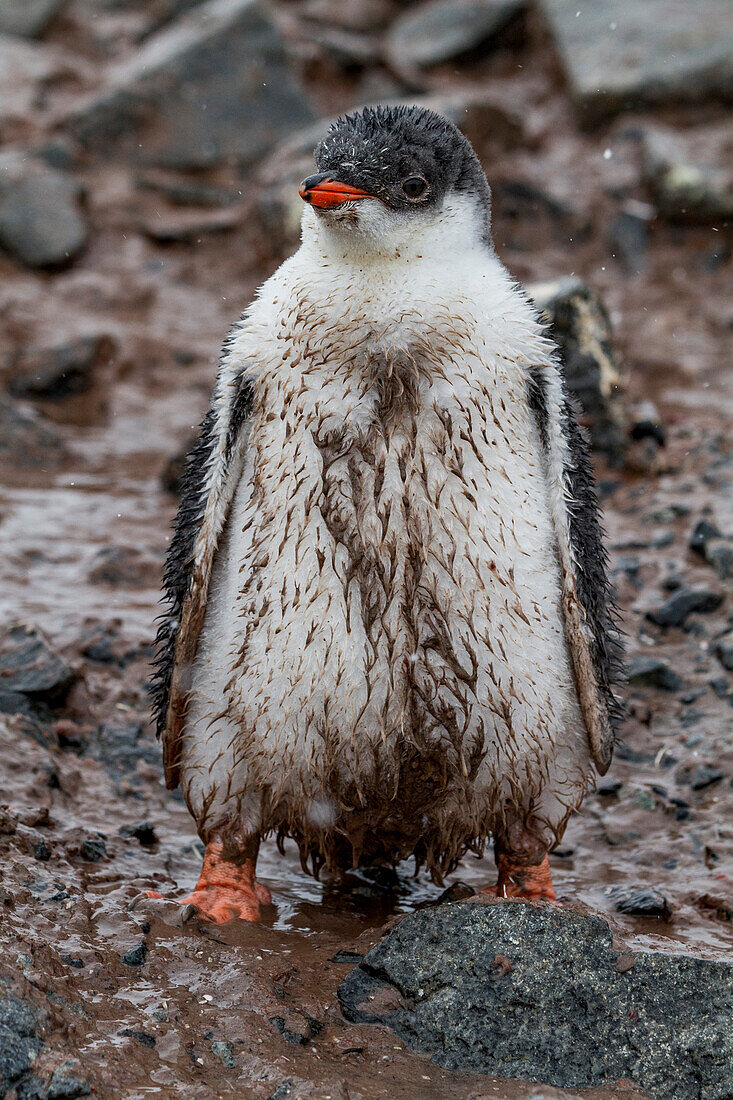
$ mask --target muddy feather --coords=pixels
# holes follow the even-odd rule
[[[226,347],[214,399],[192,461],[166,577],[172,612],[161,629],[157,706],[171,783],[179,779],[202,836],[229,829],[296,839],[304,868],[341,870],[361,862],[396,862],[411,855],[439,881],[462,856],[518,821],[530,821],[549,847],[559,838],[595,772],[606,767],[612,742],[618,648],[590,468],[551,347],[532,310],[487,246],[488,189],[469,146],[451,130],[461,172],[417,218],[372,202],[355,206],[347,224],[323,224],[307,209],[301,249],[265,285]],[[460,256],[460,281],[446,260]]]

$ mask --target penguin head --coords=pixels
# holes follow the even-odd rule
[[[300,195],[308,205],[303,227],[323,234],[347,239],[351,247],[364,252],[397,249],[411,243],[417,246],[430,235],[440,232],[450,245],[452,235],[489,243],[490,221],[490,189],[473,147],[453,123],[426,108],[377,106],[343,117],[333,124],[314,152],[318,171],[301,182]]]

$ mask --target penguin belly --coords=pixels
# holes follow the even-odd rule
[[[415,857],[439,880],[469,848],[480,851],[490,835],[530,818],[551,845],[582,798],[593,770],[563,627],[560,572],[539,440],[525,407],[521,379],[504,381],[491,400],[502,404],[500,417],[487,410],[485,390],[460,392],[393,364],[387,379],[323,415],[324,402],[305,402],[280,418],[253,416],[244,468],[218,555],[195,667],[183,749],[182,786],[202,836],[221,829],[293,837],[315,871]]]

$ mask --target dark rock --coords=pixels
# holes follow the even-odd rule
[[[46,748],[49,743],[48,732],[54,720],[53,712],[45,703],[29,697],[19,692],[8,692],[0,690],[0,713],[18,716],[21,720],[21,725],[24,732]]]
[[[437,898],[428,900],[417,905],[416,909],[425,907],[434,906],[464,900],[475,895],[476,890],[463,881],[458,880],[445,889]]]
[[[86,243],[87,229],[79,205],[80,189],[72,179],[39,163],[7,152],[0,157],[0,244],[25,265],[34,268],[51,268],[66,265],[77,256]]]
[[[541,0],[540,6],[548,20],[573,96],[584,120],[592,124],[618,112],[647,104],[698,101],[711,97],[730,98],[733,92],[733,35],[728,22],[722,23],[719,0],[700,0],[694,5],[681,4],[676,0],[614,0],[613,4],[599,3],[579,5],[569,0]]]
[[[146,583],[154,584],[158,574],[158,567],[154,560],[146,556],[134,547],[112,545],[104,547],[98,551],[92,560],[88,575],[89,581],[94,584],[108,585],[117,588],[124,586],[138,587]]]
[[[2,994],[0,998],[0,1026],[5,1027],[19,1036],[30,1037],[36,1033],[38,1022],[37,1012],[33,1005],[12,995]]]
[[[47,1096],[46,1088],[44,1080],[34,1075],[24,1077],[22,1081],[17,1085],[15,1089],[17,1100],[46,1100]]]
[[[386,37],[386,47],[388,59],[398,72],[406,72],[469,56],[490,45],[497,35],[522,14],[526,6],[523,0],[429,0],[429,2],[408,10],[393,23]]]
[[[123,779],[133,780],[141,761],[157,769],[161,767],[159,747],[153,737],[147,736],[142,725],[134,722],[127,723],[105,722],[93,732],[89,740],[87,750],[88,754],[102,762],[112,778],[117,782]]]
[[[40,1050],[42,1045],[36,1034],[38,1024],[37,1015],[33,1007],[14,996],[0,994],[0,1095],[4,1096],[8,1090],[28,1073]]]
[[[673,524],[678,517],[685,514],[684,510],[681,512],[679,506],[671,504],[656,508],[649,513],[646,518],[649,523],[660,524]]]
[[[675,592],[657,608],[650,610],[646,615],[647,619],[662,627],[676,626],[681,628],[689,615],[695,613],[711,613],[717,610],[723,602],[724,594],[705,588],[695,588],[683,587]]]
[[[685,142],[677,132],[650,129],[644,132],[644,174],[660,216],[674,222],[708,224],[733,217],[733,175],[729,166],[695,163],[696,156],[695,143]]]
[[[630,200],[614,218],[608,229],[607,236],[608,245],[612,253],[619,261],[626,274],[631,275],[639,274],[644,268],[649,236],[649,224],[654,215],[654,209],[635,200]]]
[[[5,1096],[8,1089],[31,1068],[39,1049],[37,1040],[30,1038],[25,1038],[17,1035],[0,1024],[0,1094]]]
[[[62,1066],[54,1070],[46,1093],[47,1100],[75,1100],[79,1097],[86,1096],[91,1093],[91,1087],[89,1083],[79,1078],[71,1072],[69,1066]]]
[[[346,965],[353,965],[358,962],[364,957],[363,953],[351,950],[342,949],[335,952],[335,954],[329,958],[329,962]]]
[[[78,166],[78,157],[71,141],[65,138],[54,138],[37,147],[33,152],[37,157],[50,167],[62,171],[71,171]]]
[[[230,1042],[221,1040],[211,1042],[211,1049],[213,1054],[228,1068],[232,1069],[236,1068],[236,1062],[234,1056],[233,1046]]]
[[[713,646],[713,652],[724,668],[733,671],[733,633],[729,633],[716,640]]]
[[[256,0],[210,0],[195,7],[186,17],[148,39],[132,59],[117,66],[105,91],[81,108],[67,122],[68,130],[85,148],[98,154],[124,157],[168,167],[194,169],[208,167],[230,160],[250,166],[282,137],[313,122],[313,115],[294,76],[287,69],[282,41],[264,6]]]
[[[501,181],[494,189],[495,198],[499,200],[502,214],[512,218],[534,220],[539,214],[543,213],[559,223],[566,220],[572,212],[568,206],[548,192],[522,179]]]
[[[654,760],[655,754],[642,752],[634,749],[624,741],[620,741],[615,745],[614,753],[616,758],[634,763],[649,763]]]
[[[705,560],[714,567],[718,576],[721,580],[727,579],[733,572],[733,543],[725,539],[709,540],[705,548]]]
[[[596,787],[596,792],[599,796],[606,797],[611,797],[619,793],[623,786],[622,782],[619,780],[608,780],[599,783]]]
[[[60,705],[64,700],[76,676],[72,668],[52,648],[49,642],[35,627],[13,624],[5,631],[0,639],[0,690],[24,695],[35,701],[43,702],[51,706]]]
[[[711,894],[704,894],[697,900],[701,908],[713,911],[717,919],[728,922],[733,920],[733,903],[721,897]]]
[[[323,1030],[323,1024],[318,1020],[299,1012],[288,1011],[287,1016],[278,1015],[270,1018],[270,1023],[286,1042],[296,1045],[306,1045]]]
[[[175,496],[180,496],[183,488],[183,478],[185,473],[187,457],[196,439],[192,437],[179,452],[171,456],[160,475],[161,484],[165,490]]]
[[[703,519],[696,523],[690,536],[689,543],[690,549],[704,557],[705,555],[707,543],[712,539],[716,539],[721,537],[721,533],[715,525],[707,520]]]
[[[729,679],[725,675],[711,678],[708,682],[710,687],[718,698],[733,700],[733,691],[729,683]]]
[[[667,433],[655,405],[650,401],[642,401],[635,410],[630,427],[630,435],[633,440],[654,439],[661,447],[666,444]]]
[[[153,846],[158,840],[154,827],[151,823],[146,821],[134,826],[125,826],[119,829],[119,833],[120,837],[137,839],[141,846]]]
[[[145,941],[141,940],[135,947],[121,956],[122,963],[128,966],[134,967],[141,966],[145,963],[148,951]]]
[[[40,841],[35,844],[33,849],[34,857],[37,861],[44,862],[48,861],[51,857],[51,850],[45,841]]]
[[[112,664],[116,663],[117,659],[113,646],[113,637],[104,632],[100,632],[87,643],[81,651],[83,656],[92,661],[103,664]]]
[[[90,838],[84,840],[81,845],[80,852],[83,859],[90,862],[98,862],[107,858],[107,853],[105,841],[101,838]]]
[[[707,764],[699,764],[687,773],[684,781],[694,790],[702,790],[720,781],[724,778],[724,772],[714,766]]]
[[[620,373],[613,351],[609,318],[599,296],[586,284],[574,277],[550,283],[529,285],[527,292],[548,322],[550,333],[558,345],[569,390],[578,401],[589,423],[593,445],[614,460],[621,460],[626,432],[627,415],[620,391]]]
[[[111,361],[115,350],[113,339],[103,335],[89,335],[54,347],[35,350],[25,350],[12,358],[9,368],[8,389],[14,396],[46,399],[55,401],[87,391],[93,386],[95,368]]]
[[[82,753],[86,746],[88,738],[88,730],[79,724],[68,719],[61,719],[54,721],[53,730],[60,750]]]
[[[614,906],[617,911],[629,915],[634,915],[650,917],[659,917],[668,922],[672,916],[672,908],[664,895],[659,891],[651,887],[640,887],[630,888],[623,886],[614,886],[607,889],[606,893],[614,902]]]
[[[84,965],[83,959],[75,957],[63,952],[60,956],[63,962],[75,969],[83,969]]]
[[[118,1035],[132,1038],[139,1042],[143,1045],[151,1049],[156,1046],[156,1041],[155,1037],[144,1031],[126,1028],[119,1030]]]
[[[388,1024],[409,1046],[430,1053],[438,1064],[453,1070],[540,1080],[559,1087],[587,1087],[629,1078],[652,1095],[669,1100],[698,1100],[701,1095],[724,1097],[729,1090],[733,1037],[733,966],[728,962],[657,953],[618,956],[609,927],[602,918],[518,902],[483,904],[466,902],[410,914],[343,980],[338,993],[344,1014],[352,1021]],[[497,955],[507,959],[512,969],[496,966]]]
[[[64,448],[59,434],[55,427],[38,414],[35,410],[14,400],[0,390],[0,460],[21,469],[28,469],[49,466],[57,463],[64,453]]]
[[[671,692],[678,691],[682,684],[680,677],[672,670],[668,663],[659,658],[644,656],[632,658],[627,669],[628,682],[633,685],[648,686]]]
[[[292,1082],[289,1078],[280,1083],[267,1099],[268,1100],[288,1100],[292,1094]]]
[[[53,18],[63,5],[66,0],[0,0],[0,34],[16,36],[27,38],[37,38],[43,33]]]

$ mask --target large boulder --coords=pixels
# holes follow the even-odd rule
[[[54,401],[61,401],[69,397],[88,392],[94,385],[96,371],[110,363],[115,351],[115,343],[111,337],[101,334],[90,334],[65,341],[50,347],[25,347],[8,356],[3,372],[6,378],[8,391],[16,397]]]
[[[392,25],[386,37],[387,57],[398,72],[408,72],[432,65],[461,59],[489,46],[526,8],[525,0],[429,0],[428,3],[408,8]]]
[[[208,0],[171,25],[149,38],[131,60],[122,62],[110,72],[105,90],[78,109],[65,125],[68,130],[88,151],[183,169],[201,169],[229,160],[248,167],[287,134],[315,119],[296,80],[287,67],[282,40],[260,0]]]
[[[38,1025],[37,1013],[33,1005],[5,992],[4,988],[0,986],[0,1096],[6,1096],[9,1089],[27,1078],[30,1070],[40,1051],[42,1044],[36,1033]]]
[[[52,268],[66,265],[74,259],[87,242],[87,226],[80,206],[81,188],[72,178],[13,151],[0,156],[0,244],[25,265],[32,268]]]
[[[76,676],[75,672],[55,650],[44,636],[36,627],[13,622],[1,632],[0,639],[0,689],[4,693],[16,693],[54,706],[63,702]]]
[[[715,128],[702,135],[687,136],[657,127],[648,127],[643,134],[643,173],[659,214],[670,221],[706,224],[733,218],[733,169],[726,157],[726,131],[722,128]],[[710,148],[719,150],[717,157],[710,161]]]
[[[583,118],[591,124],[618,112],[651,103],[695,102],[709,98],[733,98],[733,6],[730,0],[698,0],[694,3],[682,3],[678,0],[599,0],[584,4],[573,0],[541,0],[540,5],[549,23],[572,92]]]
[[[436,1063],[453,1070],[523,1078],[561,1087],[582,1088],[630,1078],[657,1100],[723,1100],[729,1096],[733,1072],[733,963],[678,955],[617,952],[608,924],[600,917],[521,902],[463,903],[411,913],[351,971],[338,990],[342,1009],[351,1022],[388,1024],[410,1047],[430,1053]]]

